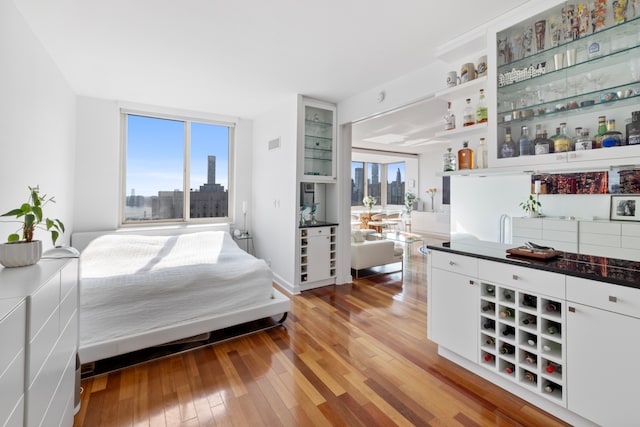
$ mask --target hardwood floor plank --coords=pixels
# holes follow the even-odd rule
[[[75,427],[130,426],[214,426],[218,427],[273,426],[469,426],[558,427],[567,425],[524,401],[439,356],[436,345],[426,338],[427,308],[426,258],[418,254],[405,263],[405,272],[380,275],[357,280],[350,284],[314,289],[292,297],[292,308],[284,327],[280,327],[163,358],[83,380],[82,406],[74,421]]]

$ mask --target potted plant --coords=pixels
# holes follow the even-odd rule
[[[50,202],[55,203],[54,196],[39,195],[39,186],[29,188],[29,196],[28,201],[17,208],[0,215],[4,217],[14,216],[16,221],[22,224],[18,231],[9,235],[6,243],[0,244],[0,263],[6,267],[17,267],[31,265],[38,262],[42,253],[42,242],[38,240],[33,240],[35,229],[39,228],[50,232],[54,246],[60,234],[65,231],[64,225],[60,220],[43,217],[42,207]]]
[[[416,195],[411,192],[407,192],[405,198],[405,209],[407,214],[410,214],[413,209],[413,205],[418,199]]]
[[[363,198],[363,205],[368,208],[369,212],[371,212],[373,208],[373,207],[376,203],[377,199],[374,196],[368,195],[367,196]]]
[[[533,194],[530,194],[528,199],[524,202],[520,203],[520,207],[526,212],[529,217],[535,217],[540,215],[541,203],[535,198],[534,198]]]

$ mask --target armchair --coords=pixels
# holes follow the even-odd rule
[[[351,232],[351,269],[355,270],[357,279],[359,276],[359,270],[392,263],[403,262],[403,248],[400,246],[396,246],[394,242],[389,240],[366,240],[365,236],[374,231],[372,230],[359,230]],[[364,233],[362,231],[369,231]]]

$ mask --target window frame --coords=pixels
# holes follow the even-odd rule
[[[235,167],[235,133],[236,123],[207,118],[125,108],[120,108],[120,140],[121,154],[120,159],[119,226],[124,227],[135,227],[182,224],[208,224],[232,222],[232,216],[235,199],[234,171]],[[126,187],[128,135],[127,122],[130,115],[145,117],[155,119],[171,120],[184,122],[183,153],[184,157],[183,168],[183,217],[179,218],[138,221],[126,221],[126,203],[127,191]],[[227,217],[190,218],[191,194],[190,178],[191,174],[190,164],[191,126],[192,122],[227,127],[229,132],[228,141],[227,190],[228,196]]]
[[[385,209],[388,207],[394,208],[398,207],[399,208],[404,206],[404,203],[399,205],[389,205],[387,202],[387,179],[388,165],[392,164],[405,163],[405,191],[406,189],[406,168],[407,162],[404,160],[391,162],[387,163],[362,161],[358,160],[357,161],[351,160],[351,169],[353,172],[353,163],[361,163],[363,166],[363,195],[369,195],[369,164],[375,164],[380,165],[380,181],[381,189],[380,187],[381,194],[377,201],[375,206]],[[352,174],[350,181],[354,181],[354,177]],[[357,205],[350,205],[351,208],[357,207]],[[361,201],[359,205],[363,205]]]

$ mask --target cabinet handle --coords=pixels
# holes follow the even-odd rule
[[[576,310],[575,307],[569,306],[568,309],[569,312],[575,313]]]
[[[469,280],[469,284],[471,285],[475,285],[475,284],[474,280]]]
[[[456,263],[452,261],[449,261],[449,265],[452,266],[454,266]]]
[[[617,303],[617,297],[613,296],[609,296],[608,298],[609,302]]]
[[[513,280],[519,280],[519,276],[515,274],[513,274],[512,277]]]

